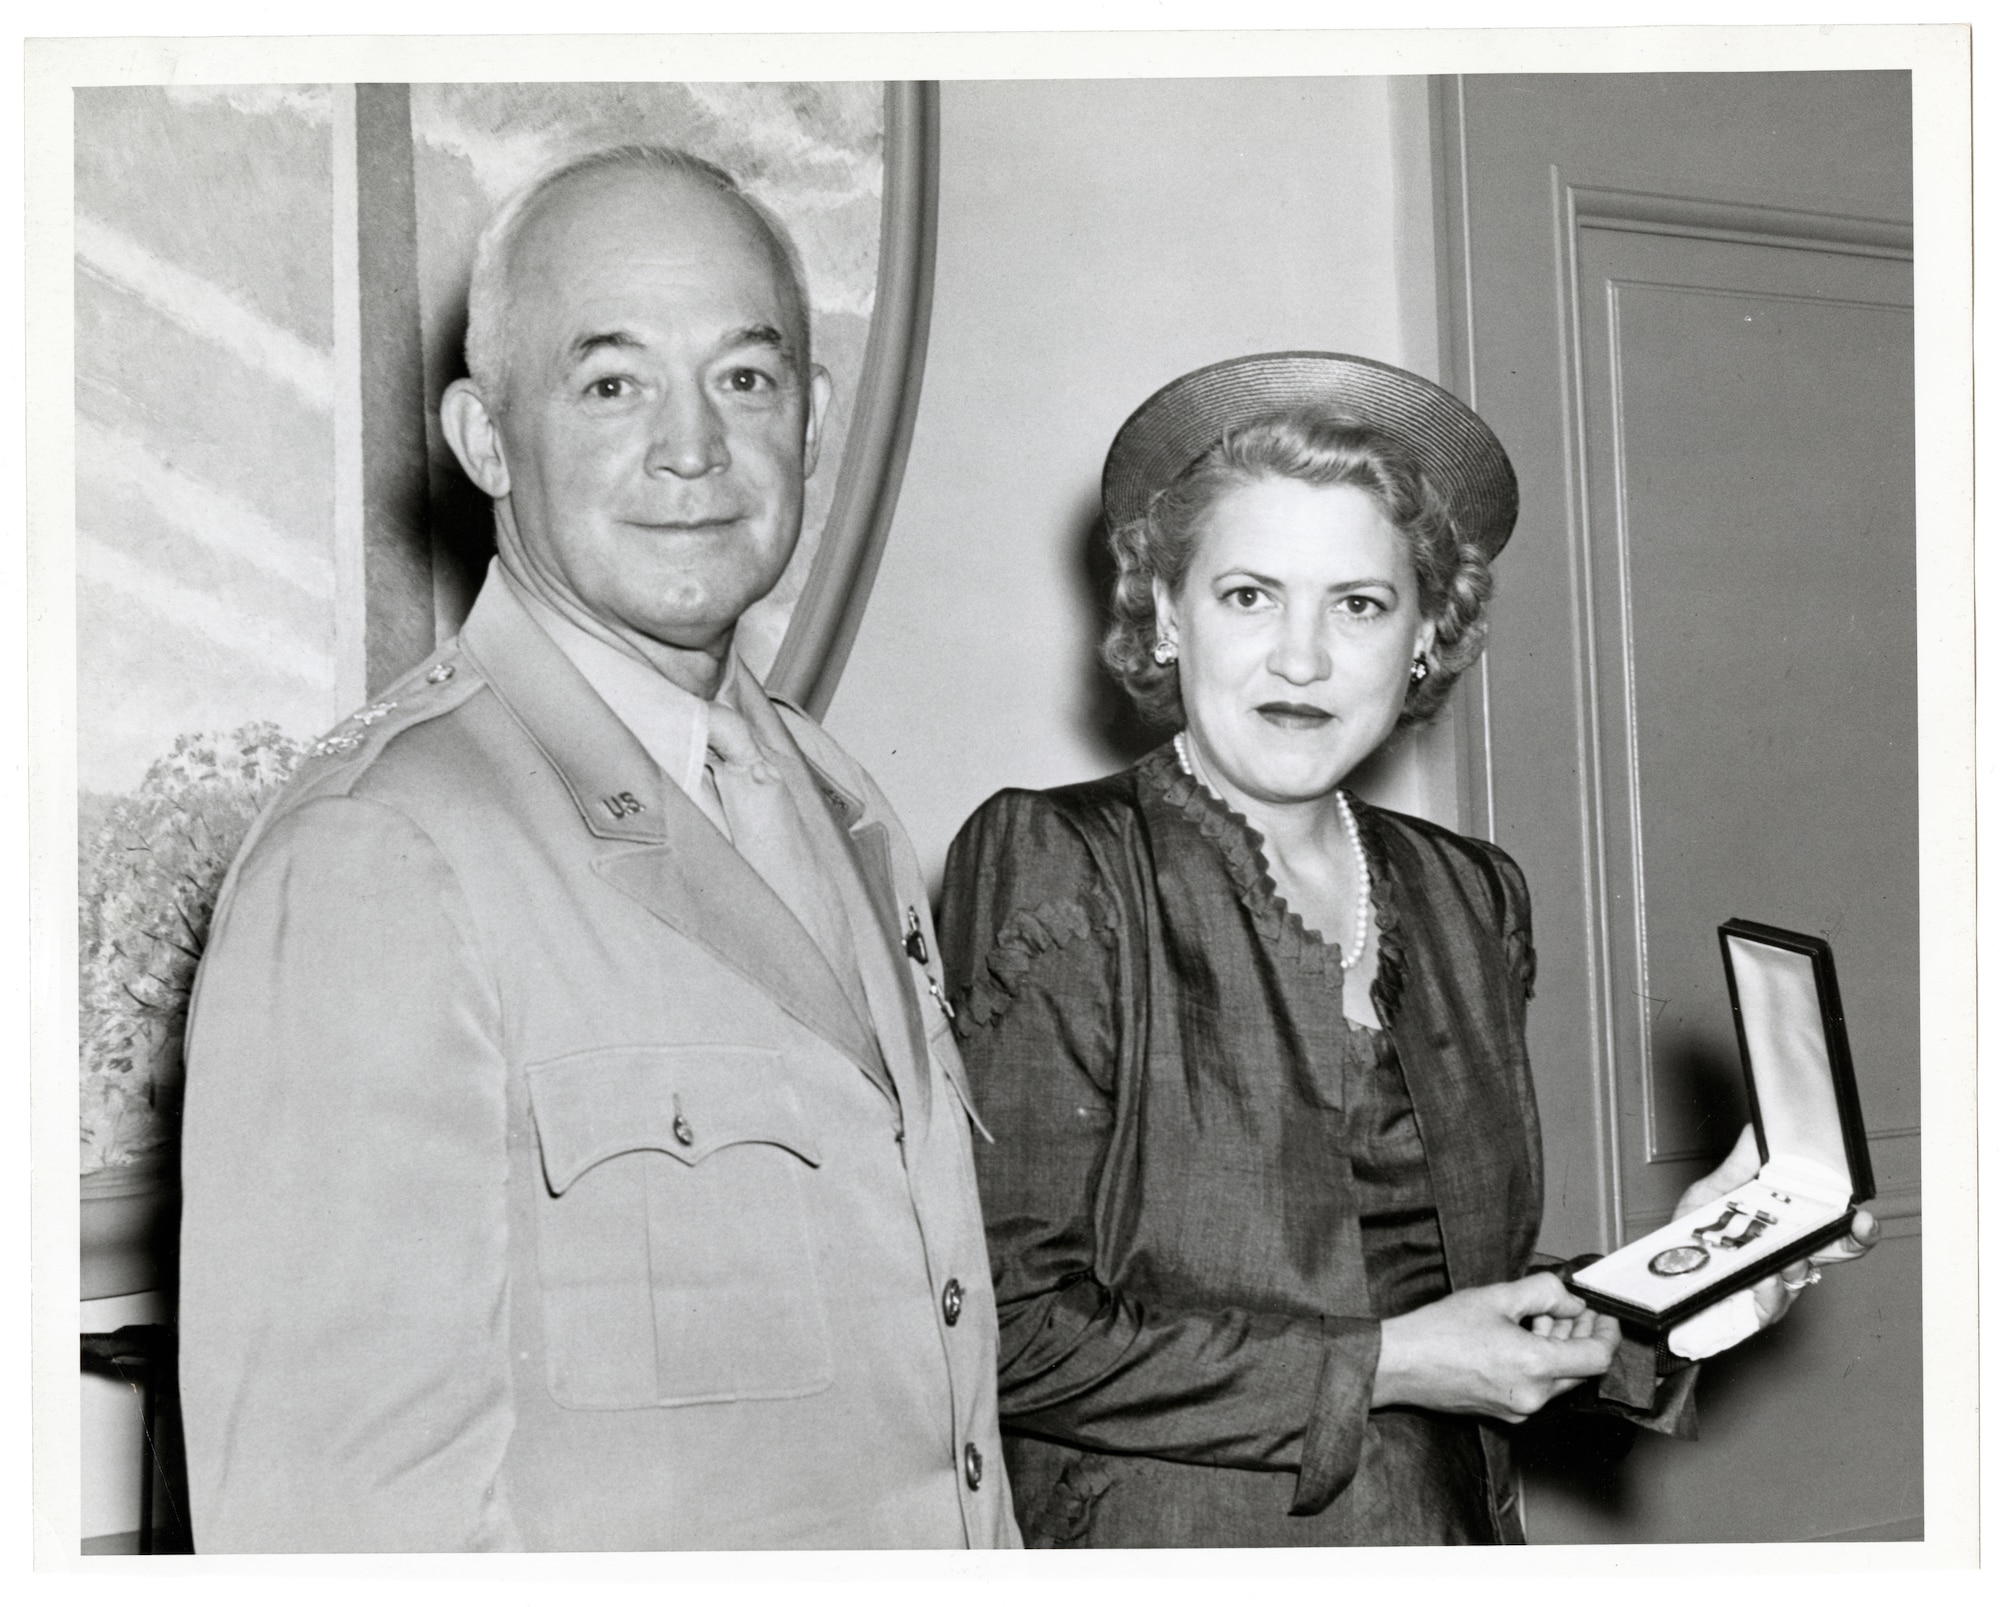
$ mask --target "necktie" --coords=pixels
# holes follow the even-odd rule
[[[709,710],[710,776],[736,848],[799,920],[867,1019],[865,997],[855,960],[853,931],[827,870],[819,863],[777,761],[759,745],[744,718],[733,709],[715,700]]]

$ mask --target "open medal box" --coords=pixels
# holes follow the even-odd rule
[[[1742,920],[1730,920],[1718,930],[1761,1166],[1756,1178],[1725,1196],[1567,1275],[1568,1286],[1591,1306],[1654,1338],[1734,1292],[1760,1281],[1845,1234],[1858,1203],[1873,1198],[1874,1184],[1830,946],[1819,938]]]

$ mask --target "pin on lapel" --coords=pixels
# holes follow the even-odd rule
[[[928,967],[929,951],[915,906],[906,906],[908,929],[904,939],[905,952],[911,960],[921,967]],[[955,1011],[946,997],[937,979],[925,969],[925,980],[927,988],[948,1021],[955,1021]]]
[[[927,974],[926,979],[928,989],[948,1021],[955,1021],[956,1013],[954,1009],[946,998],[937,980]]]

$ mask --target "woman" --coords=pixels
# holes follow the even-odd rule
[[[979,1157],[1002,1329],[1002,1406],[1019,1517],[1030,1545],[1479,1543],[1522,1539],[1505,1437],[1498,1431],[1589,1380],[1592,1402],[1673,1431],[1687,1414],[1689,1371],[1654,1392],[1619,1353],[1619,1330],[1531,1265],[1542,1204],[1541,1149],[1523,1027],[1534,968],[1525,882],[1501,850],[1349,798],[1341,783],[1401,726],[1428,717],[1482,648],[1491,559],[1512,532],[1517,493],[1505,451],[1463,404],[1416,376],[1359,358],[1293,352],[1220,363],[1174,381],[1127,420],[1107,458],[1103,501],[1119,568],[1105,657],[1147,717],[1180,733],[1124,774],[1047,793],[1002,792],[975,814],[951,849],[940,922],[975,1099],[996,1140]],[[1740,1149],[1688,1197],[1729,1187],[1753,1150]],[[1776,1281],[1758,1291],[1756,1321],[1773,1321],[1793,1295]]]

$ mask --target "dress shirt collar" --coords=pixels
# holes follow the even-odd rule
[[[685,690],[640,657],[589,633],[532,594],[502,566],[497,566],[511,592],[622,723],[630,730],[664,774],[699,804],[703,798],[702,779],[709,747],[709,703]],[[732,647],[716,697],[734,708],[739,706],[735,694],[738,660]]]

